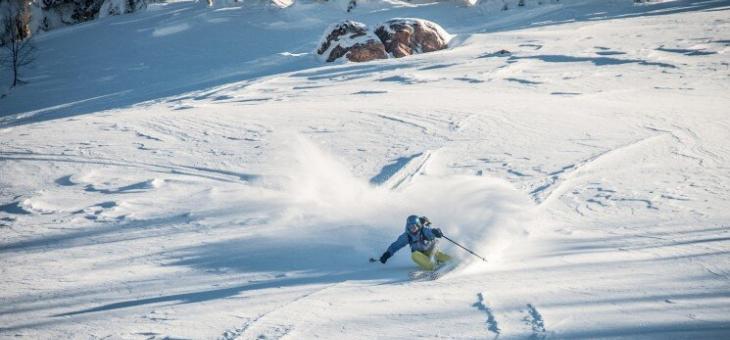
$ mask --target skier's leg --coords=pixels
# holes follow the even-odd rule
[[[452,259],[451,256],[448,255],[440,251],[437,251],[435,255],[436,260],[438,264],[444,263],[451,260]]]
[[[425,254],[419,251],[413,251],[411,256],[413,261],[422,269],[431,271],[434,269],[434,265],[431,261],[429,257]]]

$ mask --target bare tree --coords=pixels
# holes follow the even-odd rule
[[[28,19],[26,16],[30,14],[21,8],[22,2],[12,3],[5,7],[1,17],[3,31],[0,37],[0,66],[11,68],[13,75],[13,80],[12,87],[16,86],[19,81],[19,72],[21,68],[30,64],[35,60],[35,48],[31,40],[30,34],[27,28]]]

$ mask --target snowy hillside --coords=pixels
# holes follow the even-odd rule
[[[0,338],[221,339],[400,339],[404,338],[505,339],[584,339],[589,338],[728,339],[730,330],[730,1],[680,0],[635,5],[632,1],[563,1],[500,11],[489,5],[467,7],[460,4],[388,1],[367,1],[348,14],[339,4],[299,2],[284,10],[257,5],[180,2],[150,5],[147,10],[52,31],[37,37],[38,60],[23,76],[28,83],[13,89],[0,101]],[[325,64],[313,54],[326,26],[347,18],[372,26],[398,16],[432,20],[454,35],[447,50],[370,62]],[[410,281],[407,274],[415,268],[405,248],[386,264],[372,263],[402,231],[409,214],[427,215],[448,236],[488,258],[486,264],[444,240],[441,249],[459,259],[459,267],[435,281]]]

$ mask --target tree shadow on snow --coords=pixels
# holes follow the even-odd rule
[[[595,327],[590,329],[574,330],[555,334],[555,338],[566,339],[586,339],[607,338],[676,339],[727,339],[730,334],[730,322],[720,321],[697,321],[690,323],[681,323],[667,322],[651,323],[648,325],[644,325],[612,327]]]

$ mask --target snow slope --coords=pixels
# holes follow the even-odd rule
[[[728,338],[730,334],[730,118],[729,77],[730,1],[682,1],[635,6],[629,1],[576,1],[498,12],[450,4],[367,2],[348,15],[335,5],[299,3],[283,11],[254,6],[207,6],[188,2],[154,6],[147,12],[110,18],[49,33],[39,38],[39,63],[25,75],[29,82],[0,101],[0,338],[247,339],[274,338],[530,338],[534,339],[637,338]],[[392,17],[422,17],[439,23],[456,38],[450,49],[431,54],[359,64],[323,65],[311,54],[325,26],[345,17],[371,25]],[[458,248],[442,242],[442,248],[462,261],[458,269],[435,282],[409,282],[406,275],[414,267],[404,250],[385,265],[367,263],[394,241],[410,213],[425,214],[447,234],[489,258],[481,264]]]

